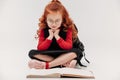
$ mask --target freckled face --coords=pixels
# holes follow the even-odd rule
[[[54,12],[56,13],[51,13],[47,15],[47,21],[48,27],[54,30],[58,29],[61,25],[62,21],[62,14],[59,12]]]

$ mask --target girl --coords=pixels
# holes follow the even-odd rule
[[[75,47],[74,49],[73,42],[74,44],[76,37],[77,39],[77,33],[78,33],[76,29],[75,28],[74,24],[70,18],[68,13],[64,6],[62,5],[60,1],[56,0],[52,0],[45,8],[44,13],[40,19],[39,28],[39,30],[37,32],[39,40],[38,41],[37,50],[32,50],[29,52],[29,56],[32,60],[29,61],[28,65],[30,68],[41,69],[45,69],[52,68],[58,66],[63,66],[67,67],[74,68],[77,62],[78,56],[79,56],[79,52]]]

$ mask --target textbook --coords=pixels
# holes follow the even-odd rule
[[[36,69],[31,69],[31,72],[30,70],[31,73],[28,73],[30,74],[25,77],[29,78],[85,78],[90,79],[88,78],[93,79],[95,78],[92,71],[82,69],[74,68],[53,68],[51,69],[42,69],[34,70]]]

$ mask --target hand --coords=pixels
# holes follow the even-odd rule
[[[59,31],[61,30],[58,29],[56,30],[55,30],[53,34],[54,36],[59,35]]]
[[[49,30],[49,34],[48,39],[52,40],[54,35],[53,34],[53,30],[49,29],[48,32]]]
[[[58,30],[55,30],[53,34],[57,41],[60,37],[59,35],[60,29],[56,29]]]

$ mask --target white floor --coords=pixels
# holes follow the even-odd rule
[[[119,61],[120,61],[119,55],[120,56],[119,54],[120,52],[114,51],[113,52],[101,51],[103,52],[99,51],[100,52],[96,51],[94,55],[91,55],[92,53],[93,52],[89,52],[89,56],[90,55],[92,56],[87,58],[89,58],[90,61],[91,59],[91,63],[88,68],[88,69],[92,70],[94,74],[96,79],[94,80],[119,80],[120,78],[119,74],[120,74],[120,65]],[[6,56],[7,55],[3,55],[0,57],[5,57],[1,59],[0,62],[0,80],[19,80],[17,79],[26,80],[40,80],[38,79],[27,79],[26,76],[27,75],[29,70],[30,70],[27,65],[27,61],[30,60],[25,58],[28,56],[23,55],[19,56],[19,54],[23,54],[21,53],[17,53],[15,56],[15,57],[10,58],[12,57],[8,55],[12,55],[12,53],[10,53]],[[44,80],[51,80],[49,79],[45,78],[46,79],[41,79]],[[51,79],[52,80],[59,80],[55,78],[53,79]],[[16,57],[17,54],[19,57]],[[65,78],[64,80],[66,80]]]

